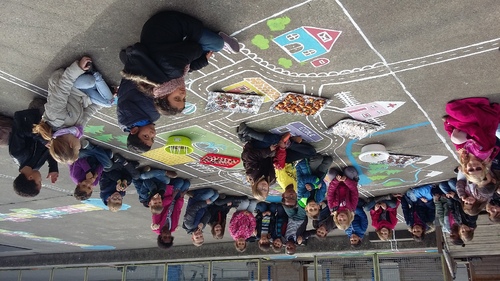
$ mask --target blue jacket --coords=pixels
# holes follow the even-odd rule
[[[352,223],[345,231],[345,232],[349,238],[354,234],[358,236],[362,239],[363,238],[368,226],[368,220],[367,216],[362,207],[358,206],[355,210],[355,215],[354,219]]]
[[[435,205],[433,199],[425,203],[419,199],[415,202],[412,202],[406,195],[402,197],[401,202],[402,209],[407,226],[412,227],[414,224],[414,212],[424,224],[433,223],[435,219]],[[425,228],[428,228],[428,225],[424,225]]]
[[[159,192],[162,197],[166,190],[166,184],[155,178],[150,179],[135,179],[132,181],[137,191],[139,197],[139,201],[147,208],[151,197]]]
[[[208,210],[206,201],[196,201],[192,198],[190,198],[187,205],[186,210],[184,217],[182,228],[186,230],[187,234],[193,233],[198,227],[199,223],[203,223],[203,229],[207,225],[211,217],[211,215]]]
[[[309,163],[307,159],[303,159],[296,165],[297,177],[297,186],[298,205],[303,208],[307,205],[307,200],[312,196],[316,203],[320,204],[324,200],[326,193],[327,187],[325,183],[320,179],[312,174],[310,168]],[[313,187],[313,191],[308,191],[304,185],[309,184]],[[322,183],[321,187],[318,186]]]
[[[122,79],[118,92],[117,112],[118,122],[121,129],[127,131],[131,126],[139,121],[146,120],[150,121],[154,123],[161,117],[154,106],[153,98],[146,96],[138,90],[134,82],[124,79]]]
[[[127,183],[130,184],[132,183],[132,176],[124,169],[116,169],[118,170],[105,171],[103,172],[99,181],[100,189],[100,197],[105,205],[107,205],[107,201],[108,197],[117,191],[116,189],[117,181],[120,180],[127,180]],[[123,197],[127,193],[124,191],[119,191],[120,195]]]

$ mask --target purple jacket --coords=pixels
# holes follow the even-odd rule
[[[77,184],[82,181],[86,179],[86,174],[90,171],[95,174],[97,174],[97,178],[93,184],[95,186],[97,185],[101,177],[101,175],[103,171],[103,167],[100,163],[95,170],[96,171],[91,171],[91,167],[90,166],[87,160],[87,158],[81,158],[76,161],[73,164],[69,165],[70,172],[70,176],[74,183]]]

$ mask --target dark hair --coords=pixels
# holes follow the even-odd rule
[[[143,153],[149,151],[151,148],[152,147],[147,145],[139,138],[138,134],[129,134],[127,138],[127,147],[129,151],[137,153]]]
[[[77,185],[74,192],[74,197],[78,200],[86,200],[90,198],[92,194],[92,191],[88,193],[83,190],[80,189],[79,185]]]
[[[13,183],[13,187],[15,192],[20,196],[25,197],[34,197],[38,195],[40,191],[37,184],[34,180],[29,180],[24,174],[20,173],[16,178]]]
[[[416,242],[423,242],[423,241],[425,237],[425,230],[423,230],[421,235],[422,236],[418,237],[413,234],[412,235],[413,240]]]
[[[226,218],[223,216],[222,216],[223,218],[221,222],[220,223],[216,221],[217,222],[212,223],[211,228],[211,232],[212,236],[216,239],[222,239],[225,233]],[[217,224],[220,224],[221,226],[221,231],[220,235],[216,235],[214,228]]]
[[[360,247],[362,243],[362,239],[360,238],[357,244],[351,244],[352,249],[353,248],[357,248]]]
[[[265,252],[268,252],[269,251],[271,247],[271,243],[269,242],[265,243],[261,243],[263,244],[258,243],[258,245],[259,249]]]
[[[175,115],[181,113],[184,109],[185,108],[180,109],[172,107],[167,99],[167,97],[163,97],[161,98],[155,98],[153,99],[155,108],[161,115],[165,115],[170,116]]]
[[[162,235],[158,235],[157,240],[157,246],[161,249],[166,249],[164,250],[171,248],[173,244],[174,238],[172,235],[171,239],[172,240],[168,243],[162,241],[161,236]]]

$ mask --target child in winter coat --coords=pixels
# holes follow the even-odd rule
[[[361,199],[356,208],[355,213],[354,219],[349,227],[345,231],[345,232],[349,238],[352,247],[360,247],[361,243],[368,226],[368,219],[366,214],[363,208],[364,203]]]
[[[332,216],[337,228],[345,231],[354,219],[354,212],[358,203],[359,193],[357,187],[357,179],[358,173],[354,167],[347,167],[343,169],[344,176],[342,176],[333,168],[329,170],[329,176],[332,180],[328,188],[327,197],[328,205]]]
[[[457,175],[456,191],[459,198],[461,199],[464,211],[471,216],[478,215],[480,211],[482,211],[497,189],[497,181],[494,173],[488,172],[483,180],[478,184],[468,180],[460,170]]]
[[[41,115],[38,109],[26,109],[28,110],[18,111],[14,114],[12,130],[9,140],[9,153],[13,159],[18,164],[19,170],[19,175],[13,182],[14,191],[19,195],[25,197],[33,197],[39,194],[41,187],[42,178],[39,170],[47,161],[49,166],[49,172],[46,178],[50,178],[52,183],[56,183],[58,176],[58,167],[57,163],[50,154],[48,148],[44,145],[48,142],[32,131],[32,125],[41,121]]]
[[[184,78],[187,72],[200,69],[208,65],[208,60],[214,52],[222,50],[226,41],[233,51],[239,52],[239,44],[235,39],[221,32],[217,34],[204,27],[201,21],[183,13],[171,11],[162,11],[152,16],[144,25],[142,29],[140,42],[120,52],[120,58],[125,65],[122,74],[126,79],[134,81],[145,94],[153,97],[161,113],[167,115],[172,115],[182,112],[185,106],[186,88]]]
[[[152,220],[151,229],[158,234],[157,241],[158,248],[167,249],[173,245],[174,238],[172,234],[177,228],[181,213],[184,202],[184,196],[188,190],[189,186],[177,189],[172,185],[166,185],[166,189],[162,201],[163,211],[159,214],[152,214]]]
[[[70,176],[77,185],[74,192],[74,195],[77,200],[86,200],[92,195],[93,189],[98,183],[104,170],[109,170],[113,164],[111,158],[114,154],[109,150],[94,145],[86,141],[86,147],[80,150],[80,158],[69,166],[70,172]]]
[[[118,154],[115,154],[113,158],[113,166],[107,171],[104,170],[99,181],[100,189],[100,197],[104,204],[108,207],[110,211],[115,212],[119,211],[122,205],[123,198],[126,194],[126,190],[128,186],[132,181],[133,178],[137,179],[140,174],[135,168],[140,164],[137,162],[127,160]]]
[[[174,171],[167,171],[159,169],[155,169],[151,170],[150,167],[146,166],[143,173],[140,175],[139,179],[134,180],[133,182],[139,196],[139,200],[145,207],[149,207],[153,214],[158,214],[162,212],[163,208],[162,203],[162,199],[166,189],[166,185],[169,184],[174,185],[175,190],[176,189],[188,190],[190,183],[188,179],[179,179],[180,183],[177,184],[180,186],[175,186],[172,179],[177,178],[177,173]]]
[[[331,216],[331,214],[326,201],[322,201],[320,205],[320,212],[318,218],[313,220],[313,226],[316,230],[316,237],[320,240],[322,240],[326,238],[328,234],[329,233],[333,230],[337,228]]]
[[[207,208],[211,204],[216,201],[219,196],[218,192],[211,188],[204,188],[200,189],[194,190],[188,193],[191,197],[188,202],[185,213],[182,227],[186,230],[187,234],[191,234],[193,243],[197,247],[201,246],[204,242],[203,230],[206,226],[210,218],[210,213]]]
[[[405,220],[408,227],[408,231],[411,232],[414,240],[420,243],[425,238],[425,234],[429,233],[435,230],[434,224],[435,216],[435,207],[432,194],[432,185],[424,185],[426,186],[417,187],[408,191],[401,199],[401,204]]]
[[[487,204],[486,207],[486,211],[488,212],[489,216],[488,216],[490,221],[496,223],[500,223],[500,196],[497,188],[497,192],[495,192],[490,200]]]
[[[211,233],[215,239],[222,239],[224,235],[226,224],[227,215],[231,208],[237,208],[241,202],[249,199],[245,196],[235,196],[220,194],[218,199],[212,204],[208,206],[208,211],[210,214],[210,219],[207,224],[211,227]]]
[[[388,195],[372,198],[363,206],[364,210],[370,212],[372,224],[379,238],[384,241],[388,240],[392,237],[392,233],[395,227],[398,222],[397,215],[397,210],[402,196],[399,194],[392,195],[394,196]]]
[[[276,210],[271,212],[271,220],[270,229],[271,233],[272,243],[271,248],[272,246],[273,251],[277,253],[282,251],[283,243],[283,237],[285,236],[288,222],[288,216],[285,211],[281,203],[275,203]]]
[[[45,111],[40,122],[33,127],[33,133],[40,134],[42,138],[48,141],[49,150],[52,157],[58,162],[70,164],[77,160],[81,145],[79,140],[83,135],[83,129],[89,120],[101,107],[97,104],[93,102],[93,98],[80,90],[74,85],[75,81],[83,74],[88,71],[92,71],[92,60],[88,57],[83,57],[80,60],[75,62],[65,69],[60,69],[53,73],[49,80],[47,102],[45,105]]]
[[[298,206],[294,208],[288,207],[284,207],[285,211],[288,216],[288,222],[286,232],[284,237],[286,242],[285,243],[286,254],[292,255],[295,254],[297,245],[301,245],[305,240],[305,236],[308,220],[304,209]]]
[[[236,211],[233,215],[230,221],[229,228],[230,234],[234,241],[236,250],[243,253],[246,249],[247,245],[246,239],[251,237],[256,227],[256,220],[253,214],[257,204],[257,201],[253,199],[249,200],[248,199],[242,202],[241,202]]]

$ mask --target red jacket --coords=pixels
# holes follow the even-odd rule
[[[351,179],[346,177],[345,182],[339,182],[336,178],[331,181],[327,193],[327,198],[328,204],[330,211],[337,209],[338,211],[349,210],[354,212],[356,208],[358,201],[359,197],[359,193],[357,187],[357,182]]]
[[[382,212],[382,208],[380,208],[376,211],[373,209],[370,210],[370,213],[372,222],[372,226],[377,230],[381,229],[381,228],[385,227],[390,230],[394,229],[398,221],[397,216],[397,210],[400,204],[400,200],[397,200],[397,205],[393,208],[389,208],[389,207],[386,209],[387,215],[390,221],[384,220],[379,222],[379,218]]]
[[[171,216],[171,227],[170,231],[173,233],[177,228],[181,213],[184,202],[184,198],[181,196],[173,203],[173,185],[167,185],[162,202],[163,207],[163,211],[159,214],[152,214],[152,223],[160,225],[159,229],[153,231],[158,234],[159,234],[165,223],[168,210],[171,203],[175,204]]]

